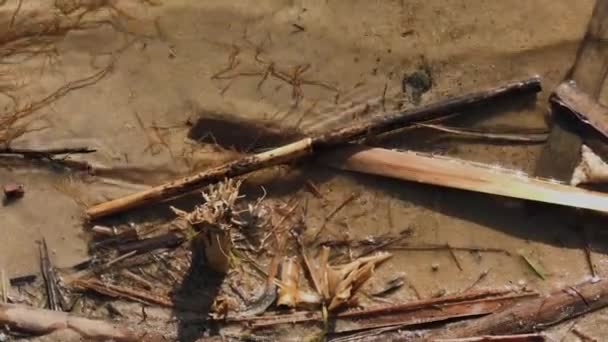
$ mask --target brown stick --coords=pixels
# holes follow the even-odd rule
[[[325,164],[341,169],[395,178],[405,180],[497,195],[593,210],[608,213],[608,195],[598,192],[590,191],[562,184],[525,176],[509,170],[497,169],[481,164],[462,160],[412,152],[401,152],[379,148],[351,148],[325,154],[321,160]]]
[[[26,306],[9,304],[0,304],[0,324],[3,326],[7,325],[13,330],[35,335],[44,335],[63,330],[69,330],[82,336],[83,340],[109,340],[123,342],[152,341],[163,341],[162,336],[144,331],[136,331],[114,323],[80,317],[61,312],[34,308]]]
[[[586,334],[575,328],[573,328],[572,331],[572,333],[582,340],[580,341],[587,342],[597,342],[597,339],[591,337]]]
[[[18,148],[4,147],[6,148],[0,148],[0,154],[17,154],[29,157],[50,157],[54,155],[77,154],[83,154],[96,152],[96,149],[91,148],[87,147],[67,148],[54,148],[40,149]]]
[[[117,246],[117,251],[120,253],[128,253],[134,251],[138,254],[142,254],[156,249],[177,247],[186,240],[178,234],[174,232],[169,232],[162,235],[157,236],[134,241],[130,242]]]
[[[98,280],[94,279],[77,279],[71,283],[74,287],[85,290],[90,290],[110,297],[127,299],[146,304],[158,305],[165,307],[172,307],[175,305],[168,297],[140,289],[133,289],[110,284],[105,284]]]
[[[55,270],[53,265],[50,259],[48,251],[48,247],[45,239],[43,238],[39,246],[40,267],[44,282],[47,296],[47,304],[49,309],[55,311],[61,311],[61,306],[59,290],[57,287],[57,280]]]
[[[86,212],[88,218],[92,220],[145,205],[177,197],[208,184],[224,179],[238,176],[264,168],[280,164],[329,148],[357,139],[393,130],[414,123],[431,119],[443,115],[468,109],[476,105],[485,104],[494,99],[511,95],[525,93],[534,93],[541,90],[540,81],[537,77],[527,80],[506,84],[502,86],[479,92],[452,98],[405,112],[397,112],[369,122],[355,124],[335,131],[310,138],[306,138],[270,151],[246,157],[191,176],[175,180],[144,191],[113,200],[90,207]]]
[[[596,282],[587,282],[577,286],[570,287],[557,291],[546,297],[528,299],[504,310],[477,320],[454,324],[435,332],[430,333],[426,340],[484,335],[517,334],[534,332],[608,305],[608,280],[604,279]]]

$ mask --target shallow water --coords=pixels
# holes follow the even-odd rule
[[[3,237],[0,243],[0,266],[12,276],[38,270],[38,256],[35,240],[45,237],[59,266],[69,266],[87,257],[87,235],[82,228],[83,207],[216,164],[236,155],[187,139],[192,124],[209,113],[248,121],[268,122],[289,132],[296,130],[307,132],[349,124],[353,118],[338,115],[345,107],[387,94],[386,110],[414,104],[393,99],[401,92],[402,76],[426,66],[432,75],[433,87],[420,98],[422,103],[536,75],[542,76],[544,90],[534,102],[515,98],[478,111],[454,122],[472,127],[510,126],[532,128],[546,127],[547,95],[571,67],[592,11],[593,1],[468,1],[464,0],[386,1],[197,1],[175,0],[154,7],[134,1],[116,1],[115,17],[129,12],[135,19],[122,18],[120,31],[108,26],[71,32],[56,42],[57,52],[53,64],[41,69],[45,62],[41,57],[4,68],[25,85],[14,94],[24,102],[43,97],[67,81],[93,74],[114,53],[116,60],[110,74],[94,85],[74,91],[33,115],[50,128],[26,134],[14,142],[14,146],[59,146],[84,144],[99,148],[99,153],[80,157],[107,169],[96,178],[55,171],[18,161],[2,161],[0,180],[24,183],[27,191],[25,198],[0,210]],[[455,293],[469,288],[486,270],[489,274],[474,286],[491,288],[508,286],[525,287],[543,292],[582,281],[590,276],[583,250],[582,229],[584,221],[599,276],[608,272],[602,226],[586,215],[555,207],[526,206],[521,202],[436,187],[326,170],[311,164],[292,171],[282,169],[271,173],[271,177],[300,175],[292,182],[263,182],[272,196],[289,198],[295,195],[309,203],[308,226],[315,227],[329,211],[354,192],[361,194],[328,223],[326,232],[336,238],[364,238],[412,228],[414,232],[408,243],[501,248],[513,254],[456,252],[462,271],[446,251],[395,251],[392,261],[379,268],[370,286],[380,284],[396,272],[403,272],[422,297],[430,297],[440,292]],[[532,172],[543,145],[499,145],[451,139],[435,132],[409,131],[380,140],[379,145],[430,151]],[[548,277],[542,281],[518,255],[522,251],[544,265]],[[605,328],[587,318],[578,323],[591,335],[599,338]],[[306,190],[304,179],[315,181],[327,201],[325,205]],[[396,299],[415,298],[412,290],[405,288],[390,296]],[[48,6],[46,1],[31,1],[22,14]],[[299,87],[284,80],[300,72]],[[5,7],[2,21],[8,21],[12,12]],[[256,132],[241,131],[245,142]],[[126,216],[121,220],[140,220],[139,216]],[[606,315],[598,313],[595,319],[604,320]]]

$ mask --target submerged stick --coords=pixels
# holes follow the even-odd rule
[[[55,272],[48,253],[48,247],[44,237],[40,243],[39,250],[40,265],[41,271],[44,281],[46,291],[47,299],[47,304],[49,309],[55,311],[60,311],[59,293],[57,287]]]
[[[354,124],[347,127],[313,137],[305,138],[290,144],[265,152],[242,158],[188,177],[178,179],[149,189],[87,208],[86,215],[92,220],[138,207],[178,197],[213,182],[219,181],[225,178],[235,177],[264,168],[280,164],[358,139],[375,135],[386,132],[418,122],[427,120],[458,111],[465,110],[478,105],[485,104],[494,99],[511,95],[526,93],[535,93],[541,90],[540,79],[536,77],[531,79],[506,84],[502,86],[466,95],[455,97],[403,112],[396,112],[368,122]]]
[[[0,154],[15,154],[22,155],[28,157],[48,157],[56,155],[78,154],[82,154],[93,153],[97,151],[96,149],[87,147],[65,148],[50,148],[44,149],[18,148],[7,147],[3,148],[0,148]]]
[[[608,213],[608,195],[546,180],[530,177],[514,171],[492,167],[482,164],[463,160],[408,151],[402,152],[379,148],[353,148],[333,152],[323,156],[321,161],[326,164],[341,169],[411,181],[459,189],[528,200],[593,210]]]
[[[485,131],[478,129],[473,129],[452,127],[441,125],[424,123],[420,123],[415,126],[436,130],[442,132],[453,134],[459,136],[477,139],[483,139],[500,141],[511,142],[536,143],[545,142],[548,137],[548,133],[543,131],[528,131],[519,133],[509,132],[495,132]]]

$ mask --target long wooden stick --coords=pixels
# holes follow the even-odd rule
[[[596,281],[590,281],[577,286],[571,286],[555,292],[546,297],[534,298],[521,301],[509,308],[476,320],[453,324],[431,334],[424,340],[434,340],[442,338],[452,338],[485,335],[516,334],[533,332],[542,330],[548,327],[597,309],[608,306],[608,279]]]
[[[180,196],[210,183],[219,181],[225,178],[238,176],[267,167],[276,165],[357,139],[393,130],[414,123],[431,119],[443,115],[465,110],[475,106],[485,104],[497,98],[518,94],[539,92],[541,89],[539,77],[506,84],[502,86],[479,92],[452,98],[404,112],[396,112],[368,122],[359,123],[321,135],[303,139],[270,151],[246,157],[208,170],[191,176],[179,179],[130,195],[93,206],[87,209],[86,213],[88,218],[92,220],[145,205],[162,201]]]
[[[138,332],[118,324],[76,316],[63,312],[40,309],[26,306],[9,304],[0,304],[0,325],[9,327],[13,330],[34,335],[44,335],[63,330],[68,330],[81,336],[83,340],[92,341],[107,341],[109,340],[123,342],[152,341],[160,341],[165,340],[159,335],[143,331]]]
[[[608,195],[598,192],[590,191],[555,182],[529,177],[514,171],[491,167],[481,164],[457,159],[412,152],[401,152],[379,148],[352,148],[338,150],[323,155],[320,160],[328,165],[341,169],[442,186],[490,194],[594,210],[608,213]]]

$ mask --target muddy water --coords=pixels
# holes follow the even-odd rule
[[[9,67],[25,86],[15,93],[22,99],[39,99],[66,82],[92,73],[109,61],[111,52],[116,58],[111,73],[95,85],[79,89],[37,112],[35,118],[50,128],[26,134],[14,142],[14,146],[83,145],[98,147],[99,153],[80,157],[104,169],[96,179],[18,161],[2,161],[0,180],[25,183],[26,197],[0,210],[3,238],[0,242],[0,266],[12,276],[38,269],[36,240],[45,236],[59,266],[68,266],[85,258],[87,237],[82,228],[82,206],[127,193],[231,159],[235,154],[188,139],[189,132],[200,116],[214,115],[269,122],[286,130],[311,131],[349,123],[354,119],[337,115],[342,109],[386,94],[385,109],[414,106],[410,101],[391,100],[401,92],[403,75],[422,69],[429,70],[433,87],[419,98],[422,103],[538,74],[543,77],[544,92],[535,100],[513,99],[475,113],[455,123],[477,127],[504,125],[534,128],[545,127],[546,99],[551,88],[560,81],[570,67],[592,11],[593,1],[467,1],[463,0],[365,1],[196,1],[176,0],[150,7],[134,1],[117,1],[112,14],[121,20],[121,26],[72,31],[56,43],[57,53],[51,65],[41,70],[42,58]],[[265,182],[273,196],[289,198],[295,195],[309,203],[308,226],[317,227],[322,217],[354,192],[360,195],[339,212],[326,228],[327,239],[358,239],[413,229],[409,243],[500,248],[511,254],[456,252],[457,264],[446,251],[396,251],[392,261],[379,268],[369,287],[377,285],[396,273],[404,273],[412,285],[392,295],[397,300],[419,297],[458,292],[471,287],[525,287],[543,292],[588,278],[590,274],[582,248],[581,222],[588,219],[563,209],[529,207],[515,201],[415,184],[325,170],[310,164],[293,171],[285,168],[272,172],[272,177],[300,176],[293,182]],[[385,138],[383,146],[421,149],[533,172],[542,145],[513,146],[456,140],[430,132],[410,132]],[[599,224],[588,224],[587,234],[599,275],[608,273],[603,232]],[[523,252],[542,265],[547,275],[543,281],[518,255]],[[310,194],[303,185],[306,178],[316,182],[325,198],[325,203]],[[124,216],[119,221],[140,220],[139,216]],[[585,319],[578,324],[587,328],[594,321]],[[601,337],[598,325],[587,331]],[[244,141],[256,132],[242,131]],[[34,1],[31,10],[48,3]],[[299,86],[288,81],[299,74]],[[5,9],[2,16],[8,18],[12,11]],[[147,212],[147,218],[157,217],[155,212]]]

